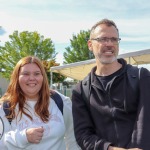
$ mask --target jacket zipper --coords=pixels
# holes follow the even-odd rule
[[[117,124],[115,120],[113,120],[114,126],[114,127],[116,134],[115,133],[116,137],[116,142],[118,143],[119,136],[117,130]],[[109,101],[111,108],[113,108],[112,101],[111,103],[110,93],[108,91],[108,95],[107,93]],[[115,116],[114,111],[112,111],[112,115],[114,119]],[[119,147],[119,144],[116,145]]]

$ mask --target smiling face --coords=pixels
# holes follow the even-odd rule
[[[117,29],[113,26],[108,26],[104,24],[100,24],[102,25],[97,26],[93,32],[91,38],[88,42],[88,46],[90,51],[92,51],[96,59],[96,61],[97,61],[103,64],[109,64],[115,61],[117,58],[118,53],[119,49],[119,43],[115,44],[110,40],[109,40],[106,42],[99,42],[95,40],[91,40],[91,39],[102,38],[118,38],[118,33]]]
[[[19,77],[19,83],[20,87],[24,93],[26,98],[31,99],[37,100],[39,95],[39,92],[42,86],[43,80],[43,76],[40,69],[36,63],[28,63],[30,64],[26,64],[20,68]]]

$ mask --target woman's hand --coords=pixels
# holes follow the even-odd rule
[[[40,142],[43,136],[44,129],[42,128],[44,127],[40,127],[36,128],[30,128],[26,130],[26,134],[28,141],[28,142],[32,143],[36,143],[36,144]]]

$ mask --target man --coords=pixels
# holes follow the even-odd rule
[[[116,25],[113,21],[107,19],[103,19],[92,27],[90,34],[90,38],[88,41],[88,46],[90,51],[94,54],[96,61],[96,65],[85,79],[79,83],[73,91],[72,97],[73,105],[73,112],[74,126],[76,139],[80,147],[84,150],[128,150],[142,150],[149,150],[150,145],[148,140],[150,132],[148,133],[143,131],[145,126],[148,130],[148,125],[150,125],[146,119],[144,114],[148,114],[148,105],[146,109],[145,108],[146,99],[150,96],[150,91],[147,90],[150,84],[150,74],[148,70],[143,67],[140,73],[140,76],[134,76],[131,80],[128,74],[132,74],[135,68],[134,67],[126,63],[125,59],[117,59],[119,48],[119,43],[121,39],[119,37],[119,31]],[[88,89],[84,94],[84,85],[89,85]],[[135,81],[140,79],[139,83],[135,86]],[[139,74],[139,69],[136,68],[138,71]],[[146,78],[148,80],[142,80]],[[88,98],[86,96],[88,92]]]

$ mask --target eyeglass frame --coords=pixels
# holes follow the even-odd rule
[[[98,42],[98,43],[105,44],[105,43],[110,41],[114,44],[119,44],[121,39],[122,38],[118,38],[112,37],[110,38],[106,37],[103,37],[99,38],[93,38],[89,40],[94,40]]]

